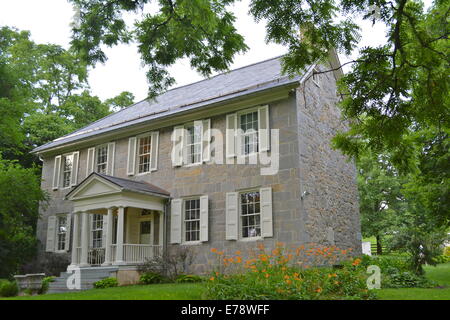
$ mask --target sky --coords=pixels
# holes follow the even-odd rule
[[[71,32],[70,26],[74,13],[72,5],[65,0],[0,0],[0,26],[6,25],[31,32],[31,38],[37,43],[47,43],[58,44],[65,48],[69,47]],[[128,44],[104,49],[109,60],[104,64],[98,64],[89,72],[89,83],[93,94],[98,96],[103,100],[113,97],[124,91],[129,91],[134,94],[136,101],[142,100],[147,96],[148,86],[145,74],[145,69],[142,67],[136,44]],[[240,34],[244,36],[249,49],[246,53],[237,55],[230,69],[237,68],[287,53],[287,48],[272,43],[268,44],[265,41],[265,26],[264,21],[257,24],[248,13],[250,0],[243,0],[233,5],[232,10],[237,18],[235,26]],[[171,74],[176,80],[176,87],[204,79],[197,72],[191,69],[187,60],[181,60],[169,69]],[[383,43],[385,30],[379,25],[372,26],[370,22],[363,22],[362,39],[360,46],[378,44]],[[341,64],[353,58],[340,55]],[[126,16],[126,21],[131,22],[140,16]]]

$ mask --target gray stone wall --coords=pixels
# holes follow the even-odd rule
[[[265,247],[272,248],[276,242],[282,242],[294,246],[311,243],[326,244],[327,227],[333,227],[337,246],[359,248],[355,235],[359,230],[359,224],[354,164],[345,161],[344,157],[329,147],[329,141],[339,123],[339,113],[335,106],[334,80],[328,76],[324,76],[326,80],[321,88],[306,86],[306,107],[302,101],[302,88],[292,93],[288,99],[270,104],[270,129],[280,129],[280,167],[277,174],[269,176],[260,176],[260,165],[231,165],[205,164],[198,166],[173,168],[171,160],[171,136],[173,127],[160,129],[158,171],[129,178],[126,174],[126,167],[128,147],[128,138],[116,140],[114,176],[146,181],[170,192],[173,198],[185,197],[208,194],[209,198],[209,242],[190,246],[196,255],[190,271],[200,273],[208,271],[217,261],[217,257],[210,252],[213,247],[233,254],[237,249],[244,253],[256,248],[258,243],[263,242]],[[257,241],[225,241],[225,194],[230,192],[272,186],[274,238]],[[41,211],[42,217],[38,225],[38,236],[45,248],[47,224],[47,216],[59,213],[71,212],[73,206],[67,201],[62,200],[69,190],[51,191],[54,158],[44,158],[42,187],[50,193],[52,199],[48,208]],[[86,175],[87,148],[80,151],[80,162],[77,182],[82,182]],[[225,121],[226,108],[224,114],[211,118],[211,127],[225,132]],[[304,190],[311,192],[302,202],[300,195]]]
[[[301,86],[297,90],[297,107],[300,157],[299,158],[299,174],[301,186],[301,192],[306,194],[300,202],[305,220],[305,237],[308,242],[329,245],[335,245],[339,248],[351,248],[355,254],[361,254],[361,242],[358,195],[356,180],[356,168],[354,162],[349,160],[338,151],[331,148],[331,138],[340,130],[346,130],[347,126],[341,119],[340,111],[336,106],[338,99],[336,92],[336,82],[332,72],[319,74],[319,85],[313,82],[311,77]],[[330,69],[330,66],[321,66],[320,70]]]

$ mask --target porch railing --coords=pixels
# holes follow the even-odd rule
[[[148,259],[158,256],[162,254],[162,245],[132,244],[123,244],[123,259],[125,263],[141,263]],[[88,264],[95,266],[100,266],[105,260],[105,248],[94,248],[90,247],[88,253]],[[117,253],[117,245],[113,244],[111,247],[111,261],[114,262],[116,261]],[[81,247],[76,247],[76,259],[75,263],[78,264],[81,262]]]
[[[124,261],[127,263],[141,263],[148,259],[158,256],[162,253],[162,246],[158,245],[134,244],[123,244],[124,250]]]
[[[90,265],[97,266],[101,265],[105,260],[105,248],[89,248],[88,255],[88,262]]]

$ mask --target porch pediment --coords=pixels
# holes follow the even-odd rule
[[[68,194],[66,198],[68,200],[76,200],[88,198],[111,194],[119,193],[123,190],[118,186],[113,184],[102,177],[98,175],[91,175],[81,183]]]
[[[79,211],[90,210],[121,206],[126,207],[134,207],[138,208],[163,211],[164,203],[171,196],[168,192],[151,184],[145,182],[132,180],[109,176],[97,173],[92,173],[83,181],[66,195],[65,199],[71,201],[74,205],[74,210]]]

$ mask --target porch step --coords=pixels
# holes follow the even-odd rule
[[[94,283],[100,280],[113,276],[118,269],[118,267],[90,267],[88,268],[80,268],[80,289],[72,289],[67,288],[67,280],[70,276],[75,274],[70,272],[62,272],[59,277],[54,279],[54,281],[49,284],[49,288],[47,293],[54,293],[73,292],[85,290],[92,289]]]

